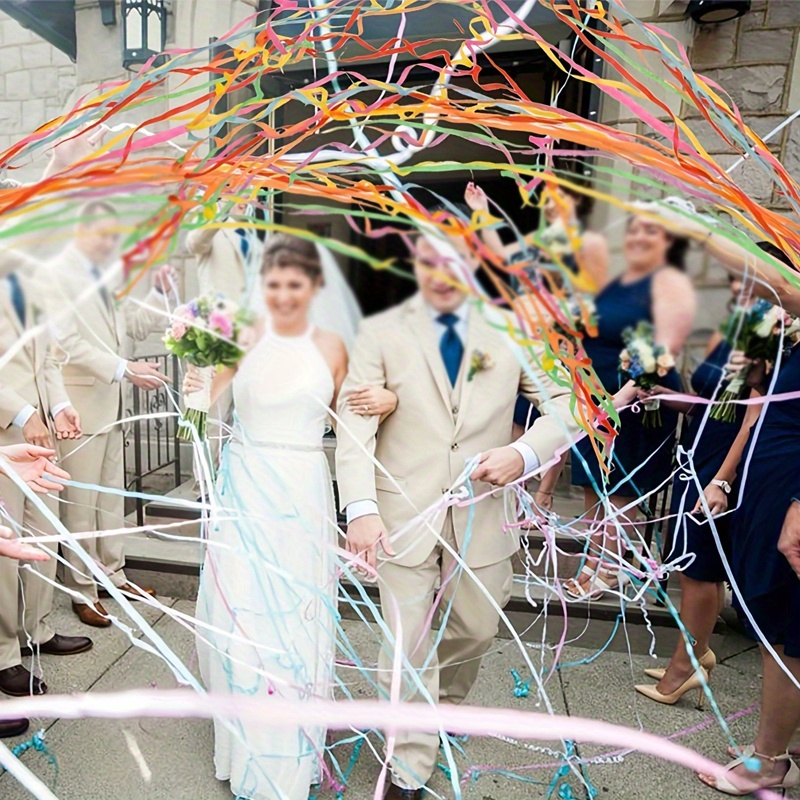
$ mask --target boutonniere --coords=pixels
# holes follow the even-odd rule
[[[476,374],[490,369],[494,366],[494,362],[489,354],[478,350],[474,350],[471,355],[469,373],[468,371],[467,382],[472,381]]]

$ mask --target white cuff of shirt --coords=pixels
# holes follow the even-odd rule
[[[17,414],[13,420],[14,425],[20,428],[24,427],[27,422],[36,412],[36,408],[32,405],[28,404]]]
[[[50,414],[53,419],[62,411],[70,407],[72,403],[68,402],[62,402],[50,409]]]
[[[540,461],[537,455],[530,445],[523,442],[514,442],[510,446],[518,451],[523,458],[524,462],[524,468],[523,475],[528,475],[538,468],[540,465]]]
[[[351,502],[346,508],[346,516],[348,524],[358,518],[369,515],[379,515],[378,507],[376,502],[372,500],[367,499]]]
[[[114,376],[114,381],[120,383],[123,379],[129,363],[125,360],[121,360],[117,368],[117,370]]]

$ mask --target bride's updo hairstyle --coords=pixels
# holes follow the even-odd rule
[[[323,282],[323,273],[316,245],[312,242],[289,234],[278,233],[269,238],[263,250],[262,263],[260,273],[263,278],[271,270],[277,268],[296,268],[308,277],[313,284],[321,286]]]

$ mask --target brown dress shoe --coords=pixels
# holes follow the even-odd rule
[[[33,675],[22,665],[17,665],[0,671],[0,691],[8,695],[16,697],[23,697],[33,695],[42,695],[47,693],[47,685],[37,677]]]
[[[98,602],[92,605],[83,603],[72,602],[72,609],[84,624],[95,627],[108,627],[112,624],[103,606]]]
[[[389,782],[384,796],[384,800],[422,800],[423,794],[423,789],[407,789],[399,787],[393,783]]]
[[[127,583],[117,588],[119,591],[127,595],[131,595],[131,599],[139,599],[149,597],[156,597],[156,592],[152,588],[146,587],[139,587],[131,583]],[[110,597],[110,593],[105,589],[99,586],[98,591],[98,595],[105,598]]]
[[[22,735],[29,729],[29,720],[25,719],[0,720],[0,738],[8,738]]]
[[[27,646],[21,647],[21,654],[24,656],[30,656],[36,653],[62,656],[80,654],[93,648],[93,641],[87,637],[54,634],[54,636],[46,642],[35,644],[31,647]]]

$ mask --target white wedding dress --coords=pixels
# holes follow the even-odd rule
[[[312,339],[313,328],[301,337],[281,337],[268,330],[241,362],[232,386],[237,423],[234,436],[224,452],[217,482],[218,520],[209,523],[208,544],[197,605],[198,628],[198,652],[203,680],[209,692],[268,700],[272,695],[301,703],[315,697],[330,699],[333,679],[337,575],[332,549],[336,543],[336,521],[330,472],[321,444],[335,383],[328,366]],[[216,777],[230,781],[234,796],[250,800],[307,800],[311,784],[319,783],[326,731],[320,728],[272,727],[269,712],[260,720],[214,720]]]

